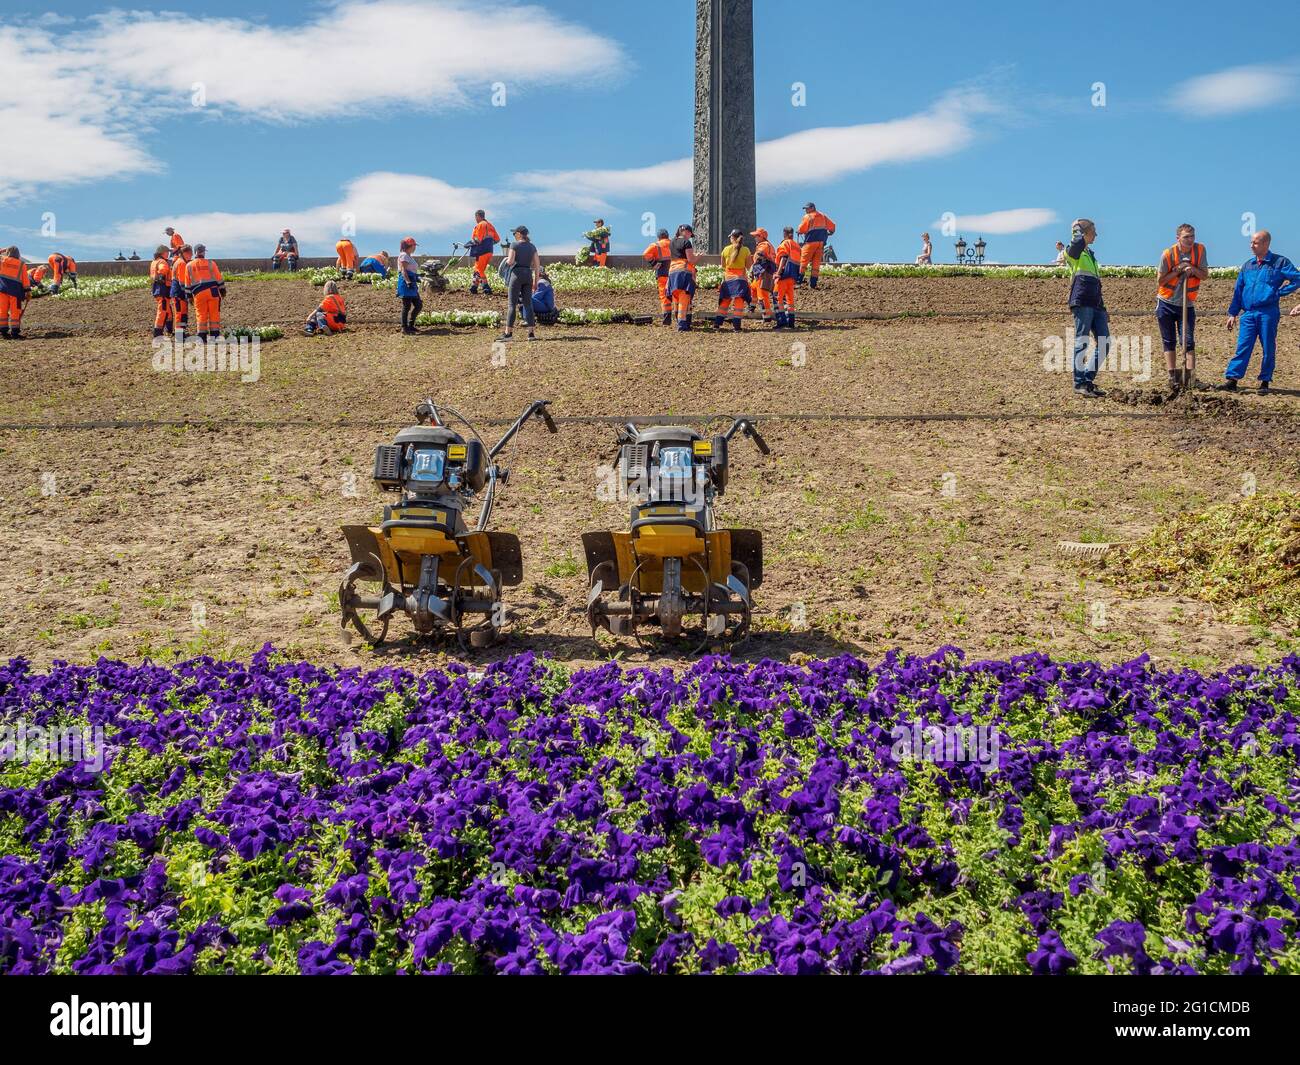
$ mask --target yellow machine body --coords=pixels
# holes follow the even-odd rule
[[[682,583],[684,590],[700,595],[706,590],[702,566],[712,582],[724,583],[731,572],[731,542],[729,529],[701,534],[696,530],[678,525],[651,525],[640,526],[634,534],[627,532],[613,532],[620,584],[627,584],[636,570],[636,590],[649,595],[662,592],[663,561],[667,558],[683,558]]]

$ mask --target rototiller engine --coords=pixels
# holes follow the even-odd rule
[[[385,640],[391,618],[400,611],[409,617],[417,634],[424,636],[453,629],[463,649],[489,646],[497,640],[506,618],[501,589],[522,582],[521,546],[516,535],[488,530],[498,484],[506,483],[509,472],[494,461],[523,426],[535,416],[553,433],[557,431],[545,400],[534,401],[490,449],[470,423],[451,407],[438,408],[429,398],[415,408],[416,424],[399,431],[394,443],[376,448],[373,478],[381,489],[400,493],[399,501],[385,506],[380,526],[355,525],[342,527],[353,561],[338,590],[343,629],[351,625],[363,639],[376,646]],[[443,424],[442,412],[455,416],[469,430],[470,440]],[[467,525],[465,513],[481,493],[481,506],[473,532]],[[361,618],[361,611],[374,611],[379,634],[375,635]],[[378,594],[364,595],[357,591],[358,582],[379,583]]]
[[[660,425],[639,429],[630,422],[619,430],[618,482],[632,502],[627,532],[597,531],[582,535],[590,580],[586,614],[594,635],[599,627],[614,635],[640,637],[641,625],[657,626],[662,638],[693,640],[696,654],[710,644],[734,644],[747,633],[752,615],[752,592],[762,581],[762,542],[759,530],[717,528],[713,502],[728,486],[728,443],[740,431],[750,438],[764,456],[771,452],[751,421],[737,417],[727,432],[707,439],[689,427]]]

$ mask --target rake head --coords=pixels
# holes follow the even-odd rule
[[[1089,560],[1100,559],[1121,545],[1117,543],[1089,543],[1065,541],[1059,541],[1056,546],[1061,555]]]

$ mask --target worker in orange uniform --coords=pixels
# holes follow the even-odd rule
[[[729,245],[721,251],[721,259],[724,275],[719,291],[718,311],[714,319],[714,329],[720,329],[729,316],[734,331],[741,332],[743,315],[752,298],[748,277],[752,254],[743,242],[743,231],[734,228],[729,235]]]
[[[190,301],[194,303],[197,321],[197,336],[216,339],[221,333],[221,302],[227,292],[218,264],[206,258],[206,247],[202,244],[196,244],[193,250],[193,259],[186,265],[187,291]]]
[[[467,245],[467,252],[474,260],[470,292],[477,295],[481,283],[484,295],[493,295],[487,273],[493,254],[495,245],[502,239],[493,224],[486,220],[485,212],[480,209],[475,212],[475,221],[470,240]]]
[[[164,231],[165,235],[169,238],[168,246],[170,250],[170,257],[173,261],[180,257],[181,251],[186,245],[182,236],[171,227],[167,227]]]
[[[304,327],[304,332],[306,336],[327,335],[344,331],[346,324],[346,306],[344,298],[341,294],[337,282],[329,281],[324,286],[323,299],[316,309],[308,319]]]
[[[50,255],[47,260],[52,277],[50,287],[51,294],[58,294],[65,279],[72,281],[75,288],[75,277],[73,273],[76,265],[65,255],[57,252]],[[68,269],[72,262],[72,270]]]
[[[173,307],[171,298],[172,268],[169,259],[169,248],[165,245],[160,245],[156,250],[149,271],[152,295],[156,302],[156,308],[153,335],[156,338],[165,334],[174,335]]]
[[[795,325],[795,302],[794,289],[800,273],[801,249],[795,237],[794,228],[786,226],[783,231],[783,240],[776,250],[777,257],[776,298],[776,323],[773,329],[793,329]]]
[[[344,279],[352,280],[359,262],[359,255],[351,239],[343,238],[336,243],[336,250],[337,256],[336,265],[340,270]]]
[[[757,239],[751,273],[753,281],[751,288],[762,308],[762,320],[766,323],[772,323],[774,319],[774,295],[778,258],[776,249],[769,239],[767,230],[760,227],[749,234]]]
[[[804,239],[800,262],[800,284],[806,274],[811,289],[817,287],[824,246],[828,239],[835,232],[836,226],[830,218],[816,209],[815,204],[810,201],[804,207],[805,214],[798,228],[798,232]]]
[[[17,247],[11,246],[0,251],[0,339],[22,339],[20,327],[25,303],[30,296],[31,284],[28,269]]]
[[[183,244],[178,248],[172,249],[170,294],[172,299],[172,316],[174,329],[179,334],[184,334],[188,329],[188,314],[189,302],[187,292],[187,274],[188,266],[193,257],[193,250],[189,244]]]
[[[662,316],[662,325],[667,326],[672,323],[672,302],[668,295],[667,289],[672,258],[671,240],[667,229],[659,229],[656,241],[647,247],[643,253],[644,260],[655,270]]]
[[[693,299],[696,289],[696,258],[693,246],[693,227],[683,223],[677,229],[676,234],[670,243],[670,260],[667,293],[671,301],[678,331],[689,331],[692,326],[692,315]]]
[[[33,294],[45,294],[42,286],[45,278],[48,276],[49,270],[47,265],[41,264],[29,270],[30,282]]]

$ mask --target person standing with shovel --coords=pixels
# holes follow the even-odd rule
[[[1176,230],[1176,242],[1163,253],[1158,270],[1158,285],[1156,313],[1171,390],[1175,392],[1192,388],[1195,380],[1195,302],[1201,281],[1209,275],[1205,246],[1196,242],[1194,226],[1184,223]]]

